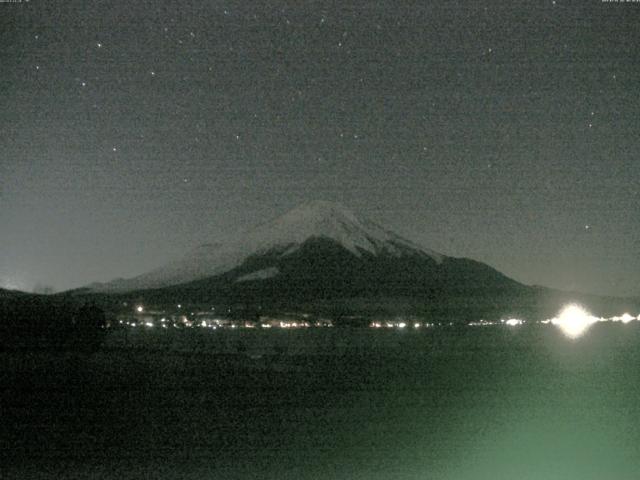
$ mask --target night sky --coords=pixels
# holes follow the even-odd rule
[[[0,287],[29,290],[52,286],[56,291],[145,272],[195,247],[274,218],[306,200],[334,200],[414,241],[446,254],[480,259],[521,282],[605,294],[640,296],[640,3],[612,3],[599,0],[386,2],[142,1],[33,1],[0,5]]]

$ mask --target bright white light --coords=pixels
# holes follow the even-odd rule
[[[621,322],[625,324],[630,322],[635,319],[629,313],[625,313],[620,317]]]
[[[559,316],[551,320],[551,322],[561,328],[561,329],[565,335],[571,338],[576,338],[584,334],[591,325],[598,320],[587,312],[582,308],[576,305],[569,305],[563,309]]]
[[[144,324],[148,327],[152,327],[155,325],[151,322],[147,322]]]
[[[522,320],[513,318],[505,321],[504,322],[506,325],[511,326],[517,326],[522,324],[523,322]]]
[[[201,323],[201,327],[207,327],[207,323],[204,319]]]
[[[419,323],[414,323],[414,328],[416,328],[416,329],[421,327],[421,324]]]
[[[400,328],[404,328],[406,327],[406,323],[402,322],[398,324],[399,329]]]
[[[143,306],[138,306],[137,305],[136,310],[138,313],[142,313],[144,309]]]

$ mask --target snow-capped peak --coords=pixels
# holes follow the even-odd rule
[[[338,204],[326,201],[313,201],[301,205],[270,222],[261,225],[251,231],[230,238],[220,243],[201,245],[179,260],[153,271],[125,281],[114,282],[104,285],[105,290],[126,290],[158,287],[177,284],[224,273],[242,264],[248,257],[278,250],[282,256],[294,252],[306,241],[312,238],[326,238],[336,242],[355,255],[360,257],[364,251],[376,255],[384,252],[389,255],[400,256],[410,253],[429,256],[437,262],[442,262],[443,256],[435,252],[418,246],[368,220],[357,217],[353,212]]]
[[[368,220],[359,218],[351,211],[339,204],[326,201],[314,201],[301,205],[286,213],[272,222],[261,226],[252,232],[249,239],[255,250],[268,250],[279,245],[293,244],[298,245],[310,238],[319,237],[328,238],[335,241],[359,257],[362,250],[376,255],[385,249],[390,253],[397,253],[398,248],[402,247],[419,250],[440,261],[439,254],[421,248]]]

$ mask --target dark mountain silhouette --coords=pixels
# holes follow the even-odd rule
[[[470,259],[449,257],[420,246],[393,233],[368,220],[360,218],[342,206],[327,202],[310,202],[249,232],[221,243],[202,245],[179,260],[132,279],[94,285],[74,292],[108,304],[128,300],[170,305],[180,303],[232,306],[249,311],[282,311],[301,310],[323,312],[339,310],[344,314],[394,315],[401,313],[420,315],[434,320],[461,321],[504,318],[511,316],[539,319],[554,315],[566,302],[579,301],[593,308],[595,314],[620,313],[621,308],[636,305],[633,301],[564,292],[521,284],[485,264]]]

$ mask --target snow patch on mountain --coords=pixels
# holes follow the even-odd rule
[[[280,273],[278,267],[270,267],[265,269],[259,270],[239,277],[234,281],[239,282],[255,280],[262,280],[274,277]]]

